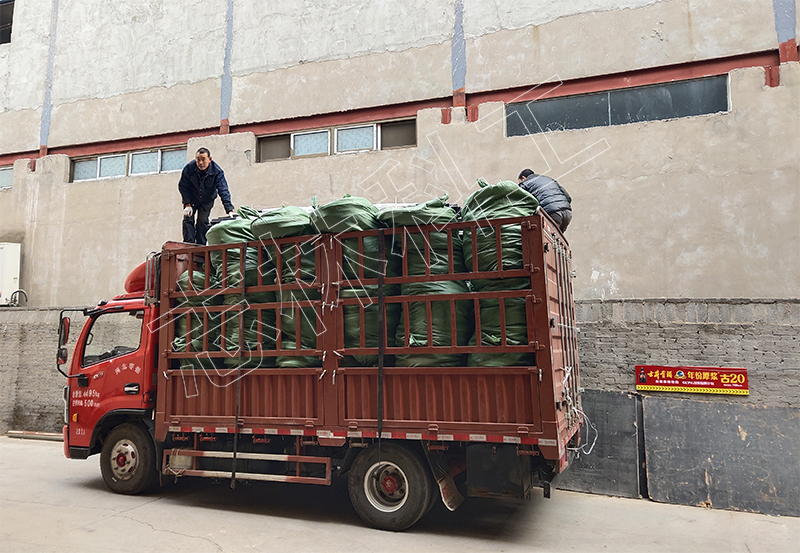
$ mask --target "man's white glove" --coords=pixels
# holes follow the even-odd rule
[[[185,218],[191,218],[193,215],[193,210],[192,206],[186,206],[183,211],[183,214]]]

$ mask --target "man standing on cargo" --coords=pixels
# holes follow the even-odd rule
[[[524,169],[519,175],[518,180],[520,187],[534,196],[542,208],[553,220],[558,226],[563,234],[572,220],[571,198],[565,189],[555,180],[547,176],[535,174],[531,169]]]
[[[199,148],[196,153],[195,160],[190,162],[183,168],[178,187],[181,195],[184,208],[183,213],[183,242],[203,245],[207,244],[206,233],[210,226],[209,221],[209,215],[217,196],[221,198],[225,210],[228,215],[233,215],[234,209],[224,173],[218,164],[212,160],[210,152],[207,148]]]

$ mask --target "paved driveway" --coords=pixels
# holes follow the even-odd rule
[[[453,514],[440,505],[405,533],[382,532],[365,527],[352,509],[343,480],[329,487],[268,483],[239,484],[232,491],[227,482],[185,479],[155,495],[128,497],[108,492],[100,475],[97,456],[83,462],[64,459],[60,443],[0,438],[0,552],[135,552],[162,551],[195,553],[252,551],[275,552],[455,552],[500,551],[513,552],[554,551],[719,552],[771,553],[800,551],[800,519],[660,504],[644,500],[634,500],[559,491],[548,501],[539,495],[529,502],[470,499]]]

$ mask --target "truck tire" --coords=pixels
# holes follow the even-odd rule
[[[393,531],[402,531],[416,523],[429,509],[433,502],[434,484],[430,469],[422,458],[408,447],[392,443],[382,443],[379,452],[378,445],[374,444],[360,453],[356,458],[350,471],[348,483],[351,501],[355,510],[364,521],[376,528]]]
[[[154,444],[148,432],[142,427],[135,424],[125,423],[114,428],[107,436],[102,448],[100,462],[103,479],[110,490],[118,494],[134,495],[154,487],[157,480],[157,474]]]

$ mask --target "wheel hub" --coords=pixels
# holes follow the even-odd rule
[[[132,477],[135,472],[138,465],[138,452],[134,444],[127,440],[120,440],[114,446],[112,450],[111,461],[111,468],[115,478],[122,480],[126,480]]]
[[[400,485],[396,477],[392,475],[386,475],[381,484],[383,491],[387,494],[393,494],[397,492],[400,486]]]
[[[386,461],[373,464],[367,472],[364,481],[364,489],[366,497],[373,507],[383,512],[394,512],[401,508],[407,501],[408,482],[405,474],[399,466],[391,462]]]

